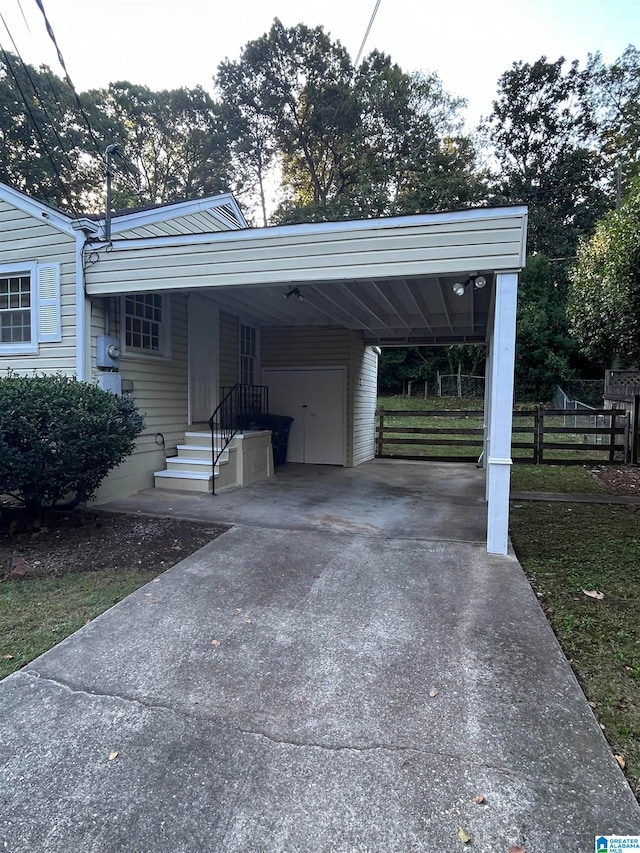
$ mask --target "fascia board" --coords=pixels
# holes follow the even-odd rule
[[[510,219],[522,217],[526,226],[527,206],[522,206],[497,208],[487,208],[432,214],[427,214],[366,220],[349,220],[337,222],[307,223],[261,228],[248,228],[243,230],[154,237],[125,239],[113,242],[114,249],[193,245],[222,242],[231,242],[261,239],[284,238],[294,235],[306,235],[347,233],[355,231],[374,231],[383,229],[461,223],[491,219]]]

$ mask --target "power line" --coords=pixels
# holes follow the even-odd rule
[[[89,133],[91,139],[101,160],[104,159],[100,145],[94,133],[89,119],[85,111],[78,94],[68,72],[65,61],[56,39],[55,35],[44,8],[42,0],[35,0],[36,3],[42,14],[48,34],[56,50],[59,61],[65,73],[65,80],[72,91],[78,108],[87,126]]]
[[[375,19],[381,0],[377,0],[367,28],[359,50],[354,64],[354,68],[356,68],[359,62],[371,29]]]
[[[32,111],[31,107],[13,67],[3,46],[0,43],[0,48],[7,67],[15,83],[17,89],[25,105],[27,111],[30,117],[35,131],[39,138],[53,169],[60,188],[62,189],[63,197],[66,196],[65,186],[57,164],[47,143],[43,135],[37,120]],[[78,218],[78,213],[74,210],[72,201],[69,199],[75,217]]]
[[[16,54],[29,81],[42,110],[49,123],[63,155],[72,173],[74,172],[74,167],[56,127],[49,114],[46,106],[39,93],[35,82],[29,70],[28,66],[24,61],[2,13],[0,13],[0,18],[8,34]],[[55,93],[51,92],[54,96],[54,100],[57,104]]]

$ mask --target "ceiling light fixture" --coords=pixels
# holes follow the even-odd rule
[[[296,297],[299,300],[303,302],[304,298],[300,291],[298,287],[290,287],[288,291],[283,292],[283,297],[288,300],[292,297]]]
[[[455,282],[452,287],[454,294],[459,297],[463,296],[469,284],[473,284],[473,289],[481,289],[485,287],[487,283],[487,278],[483,275],[473,273],[469,275],[465,281],[461,282]]]

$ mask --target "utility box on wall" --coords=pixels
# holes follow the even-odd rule
[[[96,363],[98,368],[119,368],[121,349],[119,339],[111,336],[102,335],[97,337],[96,342]]]
[[[96,383],[101,389],[109,392],[117,396],[122,396],[122,379],[121,374],[113,372],[103,372],[96,375]]]

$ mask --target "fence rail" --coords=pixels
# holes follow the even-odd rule
[[[547,408],[541,405],[531,409],[513,411],[512,454],[514,463],[553,464],[611,464],[628,461],[630,445],[629,418],[624,410],[599,408],[591,410],[572,426],[567,426],[565,418],[568,414],[575,415],[574,409]],[[399,410],[379,409],[376,413],[376,457],[416,459],[427,461],[476,462],[482,451],[484,443],[484,416],[481,410]],[[443,426],[448,421],[453,425]]]

